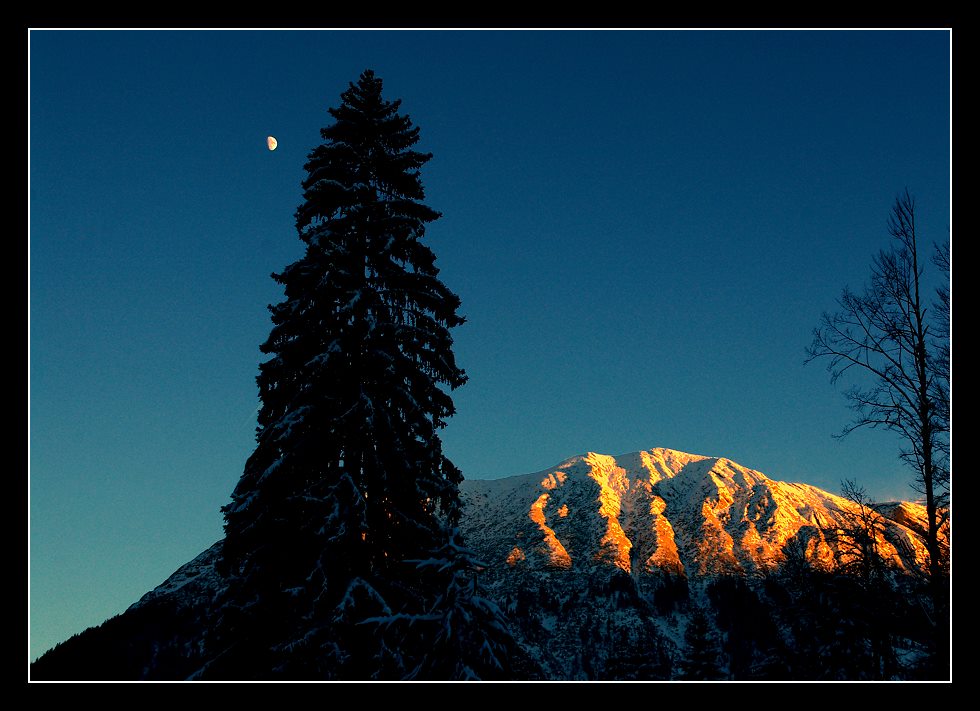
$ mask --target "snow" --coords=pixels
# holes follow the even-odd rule
[[[466,545],[487,562],[478,579],[487,599],[473,597],[474,610],[484,604],[506,607],[512,619],[521,619],[521,645],[550,678],[591,678],[613,660],[619,644],[643,645],[655,640],[660,652],[677,660],[685,646],[684,633],[689,607],[650,615],[656,592],[666,578],[661,572],[687,572],[691,605],[709,606],[704,587],[716,574],[728,571],[754,576],[781,562],[787,545],[799,543],[812,563],[834,564],[836,543],[819,528],[844,525],[852,502],[807,484],[780,482],[726,459],[656,448],[615,456],[591,452],[571,458],[548,470],[491,481],[467,480],[460,486],[464,501],[462,528]],[[213,566],[220,552],[220,542],[177,571],[132,607],[166,596],[180,605],[208,605],[225,583]],[[919,528],[925,517],[921,504],[894,501],[881,509],[886,518],[880,551],[899,566],[922,566],[926,558]],[[388,607],[379,593],[363,580],[355,580],[347,590],[338,612],[350,615],[366,601],[377,610],[370,623],[387,625],[405,621],[437,623],[450,621],[436,614],[407,616]],[[445,567],[447,561],[437,555],[417,562],[421,568]]]
[[[586,452],[542,471],[495,480],[465,480],[460,487],[464,502],[463,531],[466,541],[490,563],[482,578],[493,598],[504,605],[512,619],[520,619],[521,645],[551,678],[576,679],[594,678],[616,654],[621,638],[642,646],[641,634],[653,634],[676,665],[686,645],[684,633],[691,607],[683,606],[662,613],[646,614],[668,573],[686,572],[690,587],[690,604],[710,608],[705,587],[720,574],[733,573],[757,579],[783,562],[787,546],[799,544],[813,565],[834,565],[837,558],[835,539],[820,529],[842,526],[854,505],[841,497],[806,484],[782,482],[723,457],[713,457],[660,448],[619,455]],[[899,567],[923,566],[925,559],[922,536],[915,531],[921,506],[907,502],[886,507],[885,532],[878,548]],[[905,543],[914,554],[899,554]],[[631,595],[639,595],[646,602],[631,601]]]
[[[223,546],[223,540],[217,542],[177,570],[162,583],[151,591],[147,593],[128,609],[133,610],[161,597],[170,597],[188,606],[203,598],[209,598],[224,585],[214,568]]]
[[[777,481],[726,458],[717,458],[660,448],[614,456],[591,452],[569,458],[552,469],[495,480],[465,480],[461,487],[466,504],[464,524],[467,540],[494,564],[521,569],[571,568],[583,571],[609,565],[637,574],[659,569],[710,574],[726,572],[760,573],[781,564],[784,547],[804,530],[814,562],[833,563],[835,546],[819,529],[847,524],[846,513],[855,506],[841,497],[809,485]],[[909,541],[916,558],[921,558],[924,546],[914,527],[916,504],[893,505],[881,546],[882,554],[904,565],[916,564],[901,557],[896,546],[901,541]]]

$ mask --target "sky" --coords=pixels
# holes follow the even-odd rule
[[[369,67],[421,130],[420,148],[434,155],[422,171],[428,204],[444,215],[426,231],[444,282],[461,297],[467,323],[454,331],[455,352],[470,381],[454,393],[457,412],[442,435],[446,453],[468,478],[494,478],[543,470],[587,450],[613,455],[657,447],[728,458],[780,480],[806,482],[837,492],[843,478],[855,478],[877,499],[913,498],[894,436],[864,430],[834,439],[853,416],[821,363],[803,364],[813,328],[846,286],[862,287],[874,254],[890,245],[885,225],[894,198],[907,186],[916,199],[919,234],[929,243],[950,240],[950,34],[933,31],[33,31],[29,35],[29,658],[121,611],[223,535],[221,513],[254,445],[259,349],[271,326],[267,306],[283,298],[271,275],[303,254],[293,221],[305,162],[342,91]]]

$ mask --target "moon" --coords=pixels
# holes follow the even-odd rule
[[[272,151],[276,150],[278,144],[276,138],[271,135],[267,137],[267,145],[269,150]]]

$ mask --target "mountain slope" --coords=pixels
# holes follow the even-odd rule
[[[806,596],[777,581],[786,563],[793,570],[831,571],[855,556],[852,534],[861,509],[851,501],[806,484],[780,482],[729,460],[659,448],[616,456],[587,453],[540,472],[490,481],[464,480],[464,538],[489,564],[481,579],[492,596],[506,609],[521,647],[540,664],[545,679],[676,679],[683,673],[683,661],[690,645],[685,633],[695,610],[707,610],[715,639],[725,642],[716,674],[733,678],[819,678],[831,666],[824,660],[807,666],[814,655],[801,641],[809,632],[791,630],[794,616],[817,614],[817,630],[840,623],[840,594],[832,590],[816,596],[825,607],[815,613]],[[882,507],[875,547],[894,575],[925,567],[925,548],[921,531],[925,507],[903,501]],[[860,657],[831,647],[830,656]],[[824,579],[805,578],[804,587]]]
[[[854,527],[856,504],[807,484],[778,482],[729,460],[658,448],[617,456],[587,453],[540,472],[495,480],[467,480],[462,483],[464,539],[489,565],[480,575],[485,591],[506,610],[523,656],[525,677],[552,679],[675,679],[686,647],[685,630],[694,609],[715,609],[720,625],[726,608],[738,611],[724,633],[729,648],[742,633],[741,651],[728,651],[728,674],[737,679],[748,673],[774,679],[792,646],[785,622],[787,592],[771,595],[764,586],[786,562],[806,569],[829,570],[846,561],[853,551],[842,532]],[[207,631],[226,581],[214,567],[221,550],[221,540],[181,568],[123,613],[58,645],[31,666],[31,679],[170,679],[191,677],[211,661]],[[894,573],[925,569],[924,507],[910,502],[893,502],[881,507],[881,531],[875,547]],[[824,611],[821,619],[837,620],[835,611]],[[737,634],[738,619],[751,631]],[[804,679],[817,672],[802,671]]]
[[[567,460],[551,470],[490,481],[466,480],[462,487],[466,510],[464,532],[468,541],[493,563],[503,562],[512,568],[597,570],[612,566],[636,576],[658,572],[682,573],[688,576],[727,574],[760,574],[774,569],[796,552],[818,567],[832,567],[846,554],[830,531],[852,527],[858,508],[854,503],[807,484],[778,482],[729,460],[657,448],[614,457],[590,452]],[[925,515],[921,505],[905,502],[885,509],[884,533],[878,542],[878,552],[898,570],[922,567],[926,548],[914,524]]]

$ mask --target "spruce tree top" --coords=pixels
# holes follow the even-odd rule
[[[297,227],[305,240],[314,232],[317,221],[329,218],[362,202],[393,201],[417,221],[412,225],[420,238],[424,233],[424,224],[440,217],[439,213],[419,203],[425,197],[418,169],[432,157],[430,153],[421,153],[410,149],[419,141],[419,128],[413,126],[409,116],[397,114],[402,100],[386,101],[381,97],[382,81],[369,69],[362,73],[356,86],[353,82],[341,96],[343,103],[337,108],[327,109],[337,122],[320,130],[324,143],[313,150],[305,167],[309,175],[303,182],[305,202],[296,211]]]

